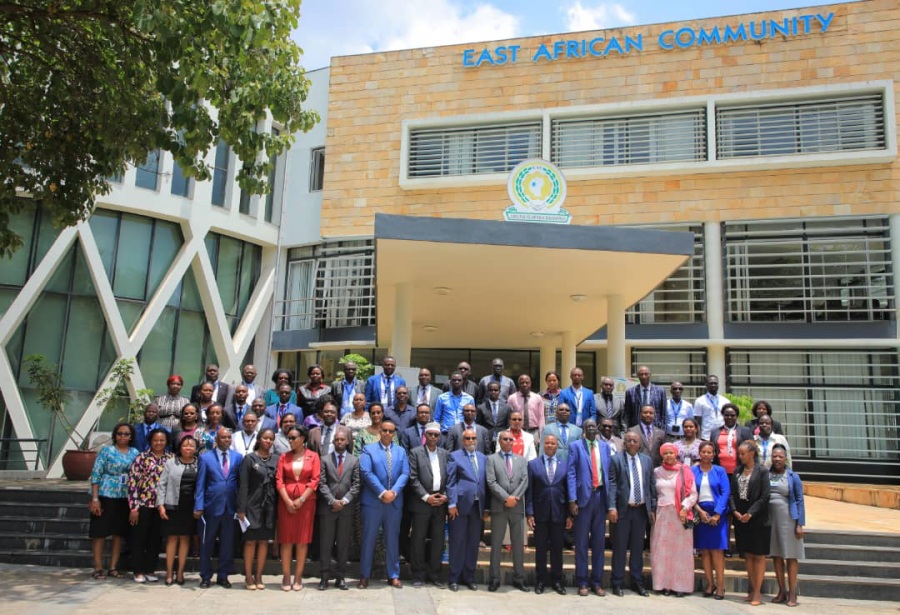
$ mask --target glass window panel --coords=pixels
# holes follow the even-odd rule
[[[42,354],[49,363],[59,364],[62,351],[63,330],[66,325],[67,302],[66,297],[50,293],[43,293],[32,308],[27,319],[20,327],[20,331],[24,330],[24,346],[22,354],[23,359],[34,354]],[[20,369],[19,384],[23,387],[30,386],[26,369]]]
[[[24,244],[8,259],[0,259],[0,285],[23,286],[28,278],[28,267],[33,238],[34,222],[37,208],[33,206],[26,206],[17,214],[11,216],[9,220],[9,230],[21,236]]]
[[[182,245],[183,240],[180,227],[176,224],[157,220],[155,229],[147,284],[147,299],[153,296],[175,259]]]
[[[117,297],[144,300],[150,254],[150,249],[153,232],[153,220],[149,218],[129,215],[123,215],[120,230],[120,248],[117,253],[115,280],[113,286],[114,293]]]
[[[54,225],[51,216],[41,211],[40,216],[37,246],[34,259],[32,265],[32,269],[38,265],[47,253],[59,235],[61,229]]]
[[[74,257],[75,257],[75,251],[74,246],[69,249],[66,255],[59,263],[56,270],[45,287],[45,291],[67,293],[71,287],[71,280]]]
[[[159,149],[149,153],[146,160],[136,168],[136,174],[135,185],[138,187],[151,190],[157,190],[159,171],[159,164],[160,154]]]
[[[219,243],[218,265],[216,269],[216,281],[225,313],[231,315],[237,314],[238,310],[237,302],[238,298],[237,288],[239,283],[238,277],[241,261],[241,242],[224,236],[220,236]]]
[[[204,370],[204,357],[203,344],[205,333],[207,329],[205,319],[202,313],[189,312],[182,310],[179,316],[177,334],[174,372],[182,375],[186,382],[196,382]]]
[[[85,257],[78,243],[75,258],[75,273],[72,280],[72,293],[76,295],[96,296],[96,292],[92,277],[87,265]]]
[[[173,170],[171,190],[171,194],[188,198],[190,195],[190,190],[191,182],[190,178],[186,177],[183,170],[179,164],[175,161]]]
[[[218,264],[218,255],[219,235],[215,233],[208,233],[204,240],[213,270],[216,271]]]
[[[183,290],[181,298],[181,307],[184,309],[203,312],[203,308],[197,284],[192,269],[189,268],[184,277],[182,283]]]
[[[117,304],[126,329],[130,334],[138,321],[144,309],[144,304],[137,302],[117,299]]]
[[[219,363],[214,345],[211,340],[207,328],[207,333],[204,340],[206,353],[204,361],[204,366],[211,364],[219,364]]]
[[[113,278],[113,272],[118,234],[119,220],[119,216],[115,213],[102,210],[97,210],[91,216],[89,220],[90,226],[108,277],[111,281]]]
[[[162,393],[166,390],[165,382],[172,373],[171,369],[172,365],[173,345],[175,334],[176,309],[166,307],[151,331],[140,352],[139,363],[146,386]]]
[[[8,289],[4,289],[0,288],[0,319],[3,316],[11,304],[15,299],[18,293],[17,290]]]
[[[91,297],[74,297],[71,302],[62,365],[63,380],[67,388],[83,390],[95,390],[98,379],[98,364],[101,352],[101,345],[106,335],[105,321],[98,301]]]
[[[228,146],[221,138],[217,144],[213,175],[213,182],[211,204],[218,206],[224,206],[226,193],[230,152]]]
[[[243,263],[241,268],[239,292],[238,317],[242,317],[249,301],[258,278],[259,254],[261,250],[259,247],[248,243],[244,243],[243,258]]]

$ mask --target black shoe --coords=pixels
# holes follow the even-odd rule
[[[685,595],[685,593],[675,591],[677,592],[673,592],[673,595],[677,598],[683,598]]]
[[[449,589],[450,591],[457,592],[459,589],[459,585],[456,583],[450,583],[449,585]]]
[[[199,584],[199,588],[204,589],[210,588],[211,584],[209,579],[201,579],[200,583]]]
[[[334,581],[334,586],[340,590],[348,590],[349,588],[344,579],[342,578],[336,578]]]
[[[443,589],[446,587],[444,583],[435,580],[430,582],[432,586],[436,588],[437,589]]]
[[[636,583],[632,588],[635,593],[644,597],[648,597],[649,593],[642,584]]]
[[[615,584],[612,588],[612,593],[616,596],[620,597],[624,597],[624,592],[621,586]]]
[[[232,585],[228,579],[220,579],[218,580],[217,580],[216,584],[226,589],[231,589]]]
[[[472,591],[477,591],[478,587],[474,582],[467,584],[467,588]]]
[[[562,584],[557,582],[553,584],[553,589],[557,594],[561,595],[565,595],[567,594],[567,590],[566,589]]]
[[[666,589],[662,589],[661,594],[664,596],[668,596],[671,594],[670,590]]]
[[[321,579],[318,585],[318,590],[320,591],[324,591],[326,590],[328,586],[328,581],[325,579]]]
[[[493,580],[489,581],[488,590],[490,592],[496,592],[499,588],[500,585],[499,581]]]
[[[514,588],[518,589],[523,592],[530,592],[531,588],[524,584],[524,582],[514,582],[513,585]]]
[[[534,592],[539,595],[544,593],[544,583],[541,582],[537,582],[535,587]]]

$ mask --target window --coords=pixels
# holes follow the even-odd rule
[[[229,172],[229,167],[230,151],[228,145],[220,138],[216,148],[213,176],[213,182],[211,204],[218,206],[224,206],[225,202],[227,183]]]
[[[691,111],[627,117],[561,119],[552,121],[552,161],[562,168],[658,163],[682,161],[701,161],[707,159],[706,144],[706,117],[705,108]]]
[[[884,106],[883,97],[878,94],[796,103],[758,104],[734,107],[720,106],[716,112],[717,136],[717,150],[719,159],[753,156],[774,156],[800,154],[813,154],[840,151],[884,149],[886,144]]]
[[[250,205],[251,195],[249,191],[243,188],[240,190],[239,201],[239,213],[250,215]],[[244,168],[247,168],[245,164]]]
[[[260,275],[262,251],[260,246],[215,233],[208,233],[205,240],[220,296],[231,333],[235,332],[245,311]]]
[[[149,153],[145,161],[136,168],[136,173],[135,186],[150,190],[156,190],[158,186],[160,150],[156,150]]]
[[[705,380],[707,373],[707,353],[705,348],[691,348],[685,349],[669,348],[633,348],[631,354],[632,366],[631,370],[632,374],[636,374],[639,367],[646,365],[652,370],[652,382],[665,388],[668,396],[668,389],[671,382],[680,381],[685,387],[682,398],[692,401],[705,392]],[[725,375],[717,374],[722,381]]]
[[[626,323],[631,324],[647,324],[701,322],[705,321],[705,281],[704,258],[704,240],[703,227],[699,225],[695,226],[681,225],[677,226],[658,226],[653,228],[671,231],[689,231],[694,233],[694,255],[648,295],[626,312]]]
[[[792,321],[797,322],[858,321],[893,320],[895,311],[887,217],[794,221],[777,220],[746,223],[725,223],[725,251],[728,318],[732,322]]]
[[[311,149],[309,191],[312,192],[320,191],[323,189],[324,181],[325,147]]]
[[[526,159],[540,157],[541,149],[541,121],[526,123],[450,129],[446,128],[414,130],[410,137],[409,177],[430,177],[507,172]]]
[[[174,163],[171,190],[171,194],[178,196],[189,198],[190,196],[191,180],[184,173],[183,169],[176,160]]]

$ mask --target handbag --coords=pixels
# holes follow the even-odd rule
[[[691,530],[700,523],[699,519],[694,515],[692,510],[687,510],[687,517],[683,524],[684,529]],[[682,464],[682,473],[681,496],[679,502],[679,507],[686,497],[686,481],[684,475],[685,466]]]

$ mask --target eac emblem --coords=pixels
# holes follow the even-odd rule
[[[562,207],[566,197],[566,181],[561,171],[552,163],[539,159],[532,159],[521,162],[513,169],[508,180],[508,193],[512,203],[504,212],[504,219],[508,221],[518,221],[569,224],[572,216]]]

